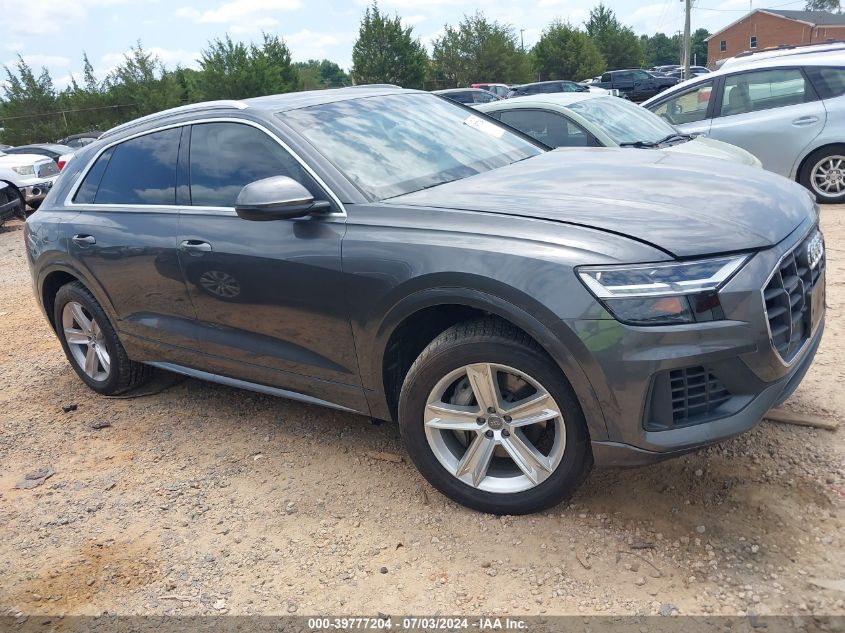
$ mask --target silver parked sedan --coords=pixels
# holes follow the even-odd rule
[[[728,65],[719,71],[682,83],[645,102],[644,106],[685,132],[698,133],[742,147],[759,158],[766,169],[798,181],[812,192],[820,203],[845,203],[845,51],[827,51],[789,57],[749,58],[741,64]]]
[[[590,92],[545,94],[520,97],[473,106],[481,111],[551,147],[628,147],[642,149],[657,149],[720,159],[755,167],[761,167],[760,161],[749,152],[736,146],[706,138],[681,133],[674,127],[642,107],[624,99]]]

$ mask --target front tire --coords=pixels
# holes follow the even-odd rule
[[[845,145],[839,144],[821,148],[810,154],[804,162],[799,177],[799,182],[813,193],[820,204],[838,204],[845,203]]]
[[[87,288],[79,282],[74,282],[61,287],[56,296],[54,307],[54,321],[59,339],[70,363],[81,379],[93,390],[104,395],[116,395],[137,387],[150,377],[151,369],[147,366],[130,360],[105,312]]]
[[[590,471],[592,459],[584,416],[572,388],[552,359],[528,336],[501,320],[488,319],[454,325],[429,344],[410,368],[402,388],[399,406],[399,424],[409,455],[424,477],[446,496],[467,507],[493,514],[528,514],[556,505],[570,496]]]

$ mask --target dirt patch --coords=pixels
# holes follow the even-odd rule
[[[767,423],[734,440],[669,462],[634,470],[594,472],[570,504],[529,517],[492,517],[458,507],[427,486],[408,461],[384,461],[379,453],[405,455],[395,425],[372,426],[365,418],[187,379],[144,399],[114,400],[95,396],[74,375],[34,301],[19,226],[0,232],[0,336],[16,344],[0,347],[0,525],[0,613],[253,614],[471,613],[548,614],[758,613],[832,614],[845,612],[842,592],[813,586],[812,579],[844,579],[845,434]],[[823,213],[829,261],[827,330],[814,367],[786,406],[845,423],[845,324],[845,208],[828,207]],[[23,475],[43,467],[57,472],[31,491],[13,488]],[[91,424],[105,419],[111,426],[97,430]],[[65,414],[61,406],[73,403],[78,409]]]

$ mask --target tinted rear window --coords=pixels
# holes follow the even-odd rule
[[[835,67],[806,67],[805,70],[809,75],[819,95],[823,99],[827,99],[840,96],[845,94],[845,68]]]
[[[176,170],[181,128],[173,128],[128,140],[114,147],[110,158],[93,201],[98,204],[175,205],[176,199]]]

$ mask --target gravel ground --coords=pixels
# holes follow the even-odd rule
[[[19,222],[0,230],[0,337],[7,342],[0,356],[0,614],[340,614],[569,614],[843,614],[845,593],[813,584],[845,579],[845,444],[842,433],[765,422],[744,436],[693,455],[638,470],[595,471],[570,504],[536,516],[502,518],[474,513],[450,502],[427,485],[407,461],[395,425],[374,426],[365,418],[163,374],[156,378],[161,394],[127,399],[105,399],[89,391],[74,375],[33,299]],[[814,367],[786,407],[845,423],[845,325],[845,208],[827,207],[822,214],[828,247],[828,328]],[[29,488],[15,488],[27,475],[47,475],[48,479],[28,479]],[[403,456],[400,462],[384,461],[377,452]]]

